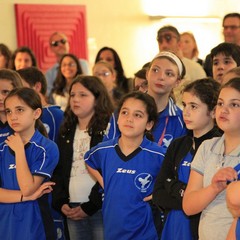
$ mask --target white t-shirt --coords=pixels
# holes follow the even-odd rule
[[[75,133],[73,145],[73,159],[69,185],[70,202],[84,202],[88,201],[88,197],[90,193],[91,189],[95,183],[96,182],[89,173],[86,167],[84,159],[84,154],[89,150],[90,146],[90,139],[91,139],[89,135],[85,130],[80,130],[77,126]]]

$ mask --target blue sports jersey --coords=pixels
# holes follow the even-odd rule
[[[64,113],[60,108],[61,107],[54,105],[50,105],[52,106],[43,107],[42,111],[41,120],[43,123],[48,134],[49,139],[50,139],[56,142],[59,133],[59,129],[62,122],[63,121]],[[63,235],[64,227],[63,218],[61,214],[52,208],[51,207],[51,212],[54,219],[54,223],[56,231],[57,236],[58,235],[57,239],[60,240],[64,239],[64,233]],[[50,205],[52,205],[51,203],[52,199],[51,194],[49,194],[49,201]]]
[[[63,119],[63,112],[60,108],[59,106],[51,105],[53,106],[44,107],[43,106],[41,120],[45,127],[48,134],[49,139],[50,139],[56,142],[58,135],[59,129]]]
[[[173,209],[168,213],[166,221],[163,228],[161,240],[180,240],[184,239],[185,240],[192,240],[193,238],[191,231],[190,224],[190,220],[188,216],[181,210],[177,210]],[[188,181],[190,173],[190,167],[193,157],[191,153],[189,152],[183,159],[180,164],[180,166],[178,172],[179,179],[181,182],[188,183]]]
[[[4,142],[7,138],[7,137],[13,133],[13,130],[12,130],[7,122],[3,123],[0,121],[0,144]]]
[[[17,239],[33,239],[44,240],[49,232],[51,232],[49,228],[50,226],[49,221],[50,217],[46,215],[48,210],[45,206],[48,206],[48,201],[46,196],[44,196],[37,200],[11,204],[3,203],[0,204],[0,214],[1,218],[0,231],[0,239],[16,240]],[[54,142],[46,138],[36,130],[30,141],[25,146],[25,152],[28,165],[30,170],[33,175],[39,175],[47,179],[51,178],[52,173],[58,162],[59,154],[57,146]],[[15,157],[14,153],[4,142],[0,146],[0,171],[1,187],[7,189],[16,190],[20,190],[17,179]]]
[[[139,148],[126,157],[121,151],[118,145],[118,138],[117,138],[99,144],[86,153],[84,158],[86,163],[93,168],[101,171],[103,177],[104,185],[103,219],[104,223],[104,239],[109,240],[116,239],[121,240],[132,239],[145,240],[149,239],[154,240],[158,239],[152,216],[151,208],[149,203],[143,201],[144,197],[151,195],[152,193],[154,182],[162,164],[165,152],[165,148],[160,147],[155,143],[144,138]]]
[[[183,120],[182,111],[174,102],[170,97],[167,107],[164,110],[164,111],[159,114],[158,120],[152,132],[154,137],[154,141],[158,143],[159,146],[168,147],[173,139],[185,135],[187,131]],[[115,113],[110,120],[109,126],[111,126],[107,130],[107,132],[103,140],[104,141],[118,137],[120,134],[117,123],[117,114]]]
[[[236,229],[236,240],[240,240],[240,219],[239,217],[237,222]]]

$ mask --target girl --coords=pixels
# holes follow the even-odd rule
[[[58,149],[56,144],[42,135],[37,129],[42,127],[39,118],[41,114],[41,102],[39,97],[34,90],[27,88],[15,88],[6,98],[4,104],[8,123],[15,133],[7,137],[6,141],[0,145],[0,153],[1,165],[0,169],[1,187],[4,191],[20,190],[19,199],[20,203],[15,203],[16,199],[11,195],[7,195],[8,201],[1,201],[5,203],[0,205],[1,224],[0,233],[0,239],[54,239],[54,234],[53,221],[50,215],[47,196],[39,199],[40,200],[21,202],[27,197],[33,195],[43,182],[51,177],[51,175],[58,161]]]
[[[0,72],[0,143],[4,142],[8,135],[9,136],[12,132],[12,131],[8,124],[4,106],[4,101],[7,96],[11,90],[17,87],[22,87],[22,84],[20,75],[14,71],[9,69],[1,69]]]
[[[117,107],[119,100],[123,94],[117,87],[116,89],[116,72],[110,63],[101,60],[101,61],[96,62],[93,68],[93,75],[99,77],[102,81],[105,86],[106,87],[111,99],[114,106],[115,107]]]
[[[199,239],[226,239],[227,234],[233,219],[226,205],[225,194],[226,192],[227,182],[237,179],[237,171],[233,168],[240,163],[239,155],[240,147],[240,136],[239,132],[240,124],[240,78],[236,79],[232,79],[222,87],[218,99],[216,110],[216,120],[219,127],[224,133],[223,136],[204,141],[199,148],[191,165],[191,171],[189,180],[183,199],[183,209],[187,215],[193,215],[202,212],[201,215],[199,227]]]
[[[146,75],[148,82],[148,94],[153,97],[157,105],[158,116],[158,120],[152,131],[154,137],[154,141],[159,145],[167,148],[171,142],[175,138],[183,135],[187,132],[184,124],[182,115],[182,111],[176,106],[172,97],[172,92],[174,88],[178,85],[185,74],[185,68],[183,64],[179,58],[174,54],[170,52],[161,52],[154,58],[150,64]],[[116,124],[117,120],[114,115],[110,122],[110,128],[107,134],[104,139],[111,139],[116,137],[120,134]]]
[[[35,56],[33,52],[29,47],[23,46],[24,47],[20,47],[15,50],[12,55],[12,68],[13,70],[17,70],[32,66],[37,67],[37,61]]]
[[[69,94],[68,96],[69,88],[73,80],[78,74],[82,74],[82,70],[78,60],[76,56],[72,54],[65,54],[61,59],[59,64],[59,68],[56,79],[53,84],[53,87],[52,92],[50,98],[51,103],[53,103],[59,106],[60,106],[63,111],[65,110],[68,102]]]
[[[56,184],[53,193],[53,206],[67,218],[67,223],[71,240],[77,239],[90,240],[98,239],[99,240],[103,239],[102,220],[101,212],[97,210],[101,204],[101,195],[98,191],[98,185],[93,188],[93,195],[90,196],[90,201],[88,198],[92,188],[96,182],[89,174],[84,163],[83,158],[86,151],[101,141],[113,110],[112,104],[106,89],[99,78],[92,76],[79,76],[71,83],[69,91],[70,97],[63,124],[60,130],[60,135],[58,140],[58,144],[60,152],[60,161],[54,173],[53,179]],[[100,197],[100,204],[98,203]]]
[[[186,86],[183,92],[183,116],[186,126],[189,130],[188,135],[178,138],[171,143],[167,151],[160,173],[159,173],[154,187],[153,196],[153,202],[159,207],[165,210],[168,214],[166,222],[164,226],[161,239],[171,240],[183,239],[185,240],[198,239],[198,220],[199,216],[192,217],[191,220],[186,216],[182,210],[182,197],[187,184],[190,171],[190,164],[198,148],[202,142],[215,136],[220,136],[220,134],[214,123],[214,112],[220,88],[220,84],[214,80],[206,78],[195,81]],[[192,224],[192,229],[190,229],[190,220]]]
[[[104,239],[116,239],[120,240],[133,239],[143,240],[150,239],[158,239],[157,233],[154,224],[150,205],[143,199],[151,194],[156,175],[161,166],[164,155],[164,149],[157,146],[157,144],[150,141],[144,136],[146,131],[150,131],[157,119],[156,105],[153,98],[148,95],[138,91],[125,95],[121,101],[119,107],[119,114],[118,123],[121,133],[121,137],[105,142],[101,143],[87,152],[84,158],[89,170],[104,188],[103,216],[104,224]]]

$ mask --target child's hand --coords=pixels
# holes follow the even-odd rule
[[[6,138],[5,142],[15,153],[19,150],[20,150],[24,149],[24,145],[22,140],[19,134],[20,133],[15,133],[7,137],[7,140]]]
[[[50,182],[46,182],[41,185],[40,186],[32,195],[27,197],[23,197],[23,201],[35,200],[39,198],[43,195],[49,193],[53,190],[52,187],[56,183],[48,181]]]
[[[235,181],[233,180],[237,179],[237,172],[231,167],[227,167],[225,168],[221,168],[221,169],[217,171],[217,173],[213,176],[211,186],[212,184],[212,188],[213,187],[217,194],[224,190],[227,186],[227,182],[230,181]]]
[[[150,195],[146,197],[142,200],[146,202],[152,200],[152,195]]]

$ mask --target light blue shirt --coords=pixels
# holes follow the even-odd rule
[[[52,68],[48,69],[45,75],[47,82],[47,95],[49,95],[52,89],[54,81],[55,81],[57,74],[59,66],[59,63],[56,63]],[[87,61],[83,59],[79,59],[79,62],[81,66],[83,73],[87,75],[89,74],[89,65]]]

